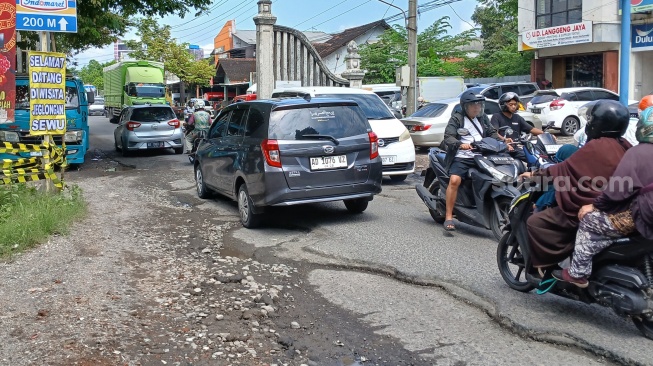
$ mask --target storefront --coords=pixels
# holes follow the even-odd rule
[[[631,88],[634,92],[632,96],[633,99],[639,99],[645,95],[653,93],[653,23],[647,23],[643,24],[636,24],[632,25],[631,42],[631,59],[630,80]]]

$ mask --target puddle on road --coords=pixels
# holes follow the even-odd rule
[[[222,247],[224,248],[220,249],[219,254],[222,257],[226,257],[228,256],[237,258],[242,259],[246,259],[250,258],[250,255],[246,254],[245,252],[235,248],[231,247]]]

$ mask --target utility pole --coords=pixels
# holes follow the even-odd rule
[[[409,0],[407,33],[408,39],[408,64],[410,71],[409,73],[410,77],[407,96],[406,110],[406,114],[410,115],[416,111],[416,101],[417,95],[416,91],[417,73],[417,0]]]

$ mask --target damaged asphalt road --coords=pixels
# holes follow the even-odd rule
[[[349,215],[341,203],[275,209],[269,223],[260,230],[245,230],[238,222],[236,204],[226,199],[199,200],[195,195],[191,168],[184,156],[152,153],[129,159],[118,158],[110,149],[112,141],[95,137],[97,159],[68,174],[69,182],[81,185],[89,202],[89,217],[75,226],[70,236],[56,236],[40,247],[0,266],[0,275],[6,279],[0,290],[0,335],[5,341],[0,348],[0,363],[16,365],[39,364],[66,365],[216,365],[229,364],[256,365],[437,365],[608,364],[650,364],[653,357],[634,326],[597,306],[579,306],[556,297],[513,293],[502,283],[493,257],[496,247],[488,233],[463,227],[452,237],[444,237],[411,188],[419,177],[403,184],[388,184],[363,215]]]

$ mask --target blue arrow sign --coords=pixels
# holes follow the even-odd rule
[[[35,14],[17,14],[17,21],[16,30],[38,31],[59,32],[68,32],[77,33],[77,18],[73,16],[49,15]]]
[[[16,19],[17,21],[16,28],[18,30],[56,32],[66,32],[77,33],[77,26],[76,0],[52,0],[48,1],[30,0],[16,0]]]

